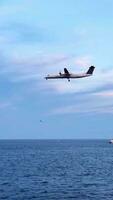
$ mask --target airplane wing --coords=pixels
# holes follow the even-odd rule
[[[68,70],[66,69],[68,68],[64,68],[64,73],[68,75],[70,74]]]

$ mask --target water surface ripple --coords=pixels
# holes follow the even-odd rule
[[[82,200],[113,200],[113,145],[110,145],[107,140],[1,140],[0,143],[0,200],[4,199],[9,200],[49,200],[63,200],[67,199],[75,200],[73,199]]]

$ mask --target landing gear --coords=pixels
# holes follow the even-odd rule
[[[68,82],[70,82],[70,79],[68,79]]]

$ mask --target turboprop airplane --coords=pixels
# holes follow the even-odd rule
[[[51,79],[68,79],[66,80],[70,81],[70,79],[81,78],[88,77],[92,75],[95,68],[96,67],[93,66],[89,67],[88,71],[86,73],[76,74],[71,73],[66,69],[68,68],[64,68],[64,73],[61,73],[60,71],[59,75],[47,75],[45,78],[46,80]]]

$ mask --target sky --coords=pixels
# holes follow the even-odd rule
[[[111,0],[59,0],[55,1],[49,0],[1,0],[0,3],[0,139],[102,139],[106,139],[113,138],[113,1]],[[88,78],[72,80],[69,82],[66,80],[49,80],[47,81],[43,78],[48,74],[56,74],[63,71],[64,66],[71,72],[76,73],[86,72],[90,65],[95,65],[95,71],[93,76]]]

